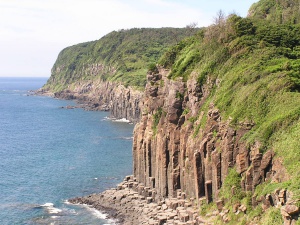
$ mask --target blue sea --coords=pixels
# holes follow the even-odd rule
[[[60,100],[48,97],[31,95],[28,91],[38,89],[46,82],[47,78],[0,78],[0,225],[13,224],[65,224],[114,224],[113,220],[106,220],[104,214],[88,207],[68,204],[67,199],[99,192],[112,187],[123,180],[124,176],[132,173],[132,138],[133,126],[127,123],[115,122],[108,119],[109,114],[105,112],[86,111],[80,108],[66,109],[67,105],[76,105],[73,101]]]

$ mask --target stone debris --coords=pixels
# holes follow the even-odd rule
[[[234,204],[231,209],[224,209],[224,199],[216,200],[215,202],[217,210],[209,212],[203,218],[199,213],[199,207],[207,201],[207,196],[196,201],[194,198],[187,198],[184,192],[178,190],[176,194],[177,198],[162,198],[155,195],[156,190],[141,183],[136,182],[136,179],[132,176],[126,176],[123,182],[114,188],[105,191],[99,194],[94,194],[84,197],[77,197],[68,201],[75,204],[86,204],[98,210],[103,211],[108,214],[108,218],[117,219],[117,224],[130,225],[141,225],[145,224],[156,225],[208,225],[213,224],[213,220],[217,218],[221,219],[225,223],[230,222],[230,211],[236,214],[247,214],[247,206],[239,203]],[[282,190],[275,190],[272,194],[268,194],[259,198],[253,198],[252,201],[256,205],[260,204],[265,211],[270,207],[275,207],[280,208],[282,217],[284,220],[284,224],[292,225],[299,218],[300,209],[291,198],[292,194],[283,188]]]
[[[108,214],[108,218],[114,218],[118,220],[117,224],[130,225],[140,225],[144,224],[157,225],[198,225],[211,224],[209,221],[199,216],[199,211],[195,205],[193,209],[193,203],[187,200],[184,193],[179,194],[179,198],[159,199],[152,198],[152,194],[156,191],[149,187],[146,187],[142,184],[135,184],[133,176],[126,176],[123,182],[117,185],[116,188],[107,190],[99,194],[94,194],[84,197],[77,197],[68,201],[74,204],[86,204],[98,210],[103,211]]]
[[[48,96],[61,99],[70,100],[75,100],[77,104],[75,108],[79,107],[89,111],[110,111],[111,118],[120,119],[125,118],[131,122],[136,123],[139,121],[141,114],[140,102],[144,93],[131,87],[126,87],[118,83],[111,82],[100,79],[96,79],[92,81],[89,80],[77,82],[75,83],[73,88],[60,91],[52,93],[42,88],[36,91],[35,90],[35,94]],[[85,69],[91,74],[97,74],[104,69],[104,66],[96,63],[87,65]],[[73,109],[73,106],[62,107],[68,109]],[[115,72],[115,69],[110,68],[111,72]]]
[[[207,204],[220,197],[218,195],[229,171],[233,168],[243,177],[240,187],[233,187],[231,191],[233,196],[240,189],[254,193],[256,186],[266,181],[284,182],[290,179],[280,159],[275,156],[274,150],[270,149],[263,154],[260,151],[260,145],[258,141],[249,146],[242,141],[243,136],[255,125],[253,121],[245,120],[235,127],[230,126],[230,119],[221,118],[222,112],[211,102],[208,107],[208,111],[203,110],[203,105],[209,95],[214,81],[208,79],[200,88],[196,74],[192,73],[188,81],[184,82],[181,78],[173,79],[168,79],[169,71],[158,66],[158,73],[148,73],[147,78],[147,83],[145,87],[144,95],[140,102],[142,106],[142,114],[139,122],[134,129],[133,148],[133,171],[136,179],[150,189],[155,188],[154,200],[158,196],[178,199],[178,206],[185,204],[184,200],[189,200],[184,207],[190,207],[194,203],[187,198],[191,196],[198,200],[204,197]],[[195,138],[196,132],[200,138]],[[201,125],[204,118],[206,122]],[[266,208],[270,206],[266,203]],[[194,131],[197,126],[197,132]]]

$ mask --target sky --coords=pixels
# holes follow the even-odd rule
[[[251,5],[258,0],[145,0],[0,0],[0,77],[49,77],[51,74],[51,69],[60,51],[64,48],[76,44],[89,41],[97,40],[111,31],[123,29],[149,27],[184,27],[192,23],[197,23],[198,27],[208,26],[213,23],[213,19],[221,9],[226,15],[234,12],[243,17],[247,16],[247,12]]]

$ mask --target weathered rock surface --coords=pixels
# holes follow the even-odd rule
[[[264,154],[259,152],[259,142],[249,147],[243,143],[242,138],[255,124],[246,121],[235,128],[230,126],[230,121],[222,119],[220,112],[211,102],[209,106],[204,105],[213,82],[208,79],[206,84],[200,87],[192,76],[186,83],[182,79],[172,80],[167,79],[168,71],[160,68],[158,74],[148,74],[144,97],[141,103],[142,113],[141,120],[136,126],[134,132],[133,154],[134,164],[134,175],[138,181],[155,190],[155,199],[177,197],[177,192],[180,188],[188,196],[195,197],[197,201],[205,197],[207,202],[218,200],[218,193],[230,168],[235,168],[242,177],[241,187],[246,191],[253,191],[257,185],[268,179],[284,181],[287,177],[281,164],[275,163],[273,150],[269,150]]]
[[[99,80],[94,80],[92,81],[81,81],[73,85],[74,87],[66,90],[54,93],[49,93],[45,90],[42,89],[38,91],[38,94],[47,94],[57,98],[65,99],[70,100],[76,100],[79,104],[79,105],[87,110],[93,110],[110,111],[112,117],[118,119],[126,118],[128,120],[134,123],[137,123],[140,117],[140,100],[143,95],[143,93],[130,87],[127,88],[124,86],[114,82],[110,82]]]
[[[118,217],[120,224],[206,224],[206,221],[199,217],[195,211],[204,202],[209,203],[215,200],[218,210],[207,214],[208,218],[220,217],[225,223],[229,221],[228,210],[223,208],[224,202],[218,198],[219,192],[230,169],[235,168],[242,178],[241,186],[244,191],[254,192],[256,186],[267,180],[275,182],[281,182],[287,180],[288,176],[280,158],[276,158],[273,151],[269,150],[263,154],[259,150],[261,144],[255,143],[251,147],[242,142],[242,137],[256,124],[246,121],[233,128],[230,124],[230,120],[224,120],[219,111],[212,102],[208,105],[206,101],[213,83],[208,78],[206,84],[200,87],[193,77],[184,83],[182,79],[172,80],[167,79],[168,71],[160,68],[158,74],[148,74],[148,81],[144,93],[115,83],[99,81],[87,81],[76,84],[72,91],[68,90],[53,94],[55,98],[74,99],[83,107],[89,110],[110,110],[113,117],[118,118],[126,118],[137,124],[134,131],[133,151],[134,175],[115,188],[102,193],[80,198],[72,199],[71,202],[87,204],[106,212],[112,217]],[[278,190],[258,199],[253,195],[252,200],[253,208],[260,203],[265,211],[272,206],[280,208],[285,224],[292,224],[299,214],[299,208],[289,202],[287,190]],[[233,205],[232,211],[237,214],[247,212],[247,207],[241,204]],[[235,195],[235,187],[230,191]]]
[[[193,198],[187,198],[185,193],[178,189],[177,192],[177,197],[171,198],[156,198],[156,189],[146,186],[142,183],[138,183],[135,177],[132,175],[126,177],[123,182],[119,184],[114,188],[110,189],[98,194],[94,194],[83,197],[77,197],[69,200],[70,203],[77,204],[85,204],[90,206],[107,214],[107,218],[116,220],[116,224],[131,225],[140,225],[144,224],[161,225],[209,225],[214,224],[215,219],[220,219],[225,223],[231,221],[230,213],[239,214],[246,214],[247,210],[247,206],[243,204],[237,203],[230,209],[226,209],[222,200],[216,201],[217,210],[209,212],[204,216],[200,216],[199,211],[200,204]],[[265,210],[264,206],[268,203],[268,207],[274,206],[281,209],[281,213],[285,224],[291,225],[295,223],[299,216],[300,208],[292,203],[292,199],[286,196],[291,195],[284,189],[277,190],[271,195],[262,198],[260,202]],[[248,223],[254,225],[260,224],[258,217],[254,220]],[[274,205],[276,199],[281,199],[281,204]]]
[[[158,201],[154,201],[154,190],[136,182],[136,179],[131,176],[127,176],[123,182],[116,187],[118,188],[107,190],[99,194],[94,194],[84,197],[79,197],[69,200],[70,203],[77,204],[86,204],[96,209],[108,214],[108,218],[117,219],[117,224],[130,225],[152,224],[155,225],[171,224],[192,225],[198,225],[211,224],[210,222],[200,217],[197,208],[191,200],[179,198],[166,199],[162,199]]]

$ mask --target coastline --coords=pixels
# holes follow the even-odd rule
[[[69,100],[73,100],[77,103],[78,107],[82,108],[89,111],[110,111],[112,116],[113,117],[119,119],[125,118],[131,122],[136,123],[139,121],[141,112],[140,109],[141,105],[140,102],[143,96],[143,92],[139,90],[135,89],[131,87],[126,87],[119,83],[104,81],[100,79],[98,80],[90,80],[74,83],[64,90],[60,91],[54,91],[49,88],[45,87],[40,88],[36,92],[37,95],[43,95],[53,97],[59,99]]]
[[[77,97],[77,98],[73,95],[69,93],[67,94],[62,95],[56,94],[52,92],[43,90],[44,89],[39,89],[33,92],[34,95],[46,96],[48,97],[65,100],[73,100],[76,104],[76,106],[67,106],[64,108],[70,109],[77,108],[81,108],[88,111],[109,111],[109,109],[107,105],[99,105],[99,104],[94,102],[89,99],[85,99],[85,98],[82,99]]]
[[[106,219],[112,219],[116,221],[116,224],[129,225],[138,225],[142,224],[157,225],[167,224],[168,225],[174,224],[183,225],[197,225],[212,224],[198,215],[200,214],[197,206],[193,199],[187,199],[183,192],[179,191],[177,198],[167,199],[163,199],[155,198],[155,191],[138,183],[132,176],[126,176],[123,182],[117,185],[117,187],[109,189],[101,193],[93,194],[87,196],[70,199],[67,201],[73,204],[85,204],[108,215]]]
[[[132,126],[109,122],[106,118],[109,114],[100,112],[96,113],[79,110],[67,110],[66,105],[75,105],[75,102],[58,100],[51,97],[33,95],[33,91],[42,85],[43,80],[37,82],[33,79],[26,78],[18,79],[13,78],[1,83],[1,100],[3,104],[1,116],[1,135],[2,165],[4,169],[1,177],[5,185],[1,189],[1,203],[0,224],[100,224],[113,224],[113,220],[103,221],[104,216],[96,210],[86,206],[80,206],[68,205],[64,200],[75,196],[79,196],[101,191],[114,186],[122,180],[124,176],[132,171],[131,154]],[[113,152],[120,157],[114,157],[105,152]],[[117,163],[117,168],[112,164]],[[32,178],[32,174],[37,175]]]
[[[63,94],[55,93],[48,91],[43,90],[42,88],[35,91],[31,91],[33,95],[36,95],[49,97],[57,99],[66,100],[71,100],[75,102],[75,105],[68,105],[61,108],[69,109],[82,108],[83,110],[90,111],[106,111],[106,112],[110,111],[110,114],[109,119],[114,122],[122,122],[131,124],[135,124],[137,122],[136,118],[131,117],[128,113],[125,118],[124,115],[119,115],[116,111],[111,109],[112,106],[108,104],[100,104],[100,102],[90,98],[81,97],[69,92]]]

